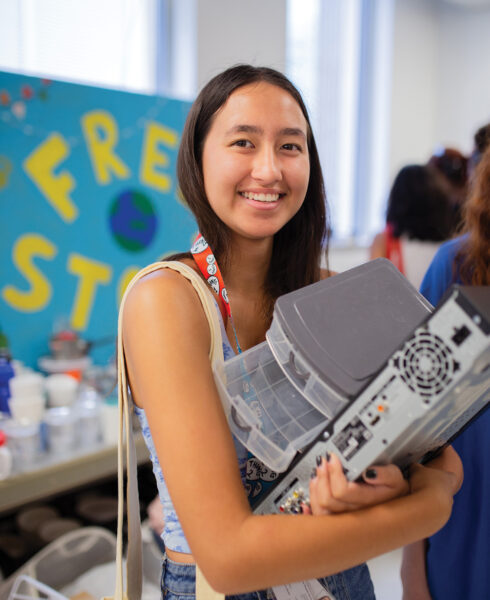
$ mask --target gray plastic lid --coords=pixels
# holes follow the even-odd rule
[[[432,306],[387,259],[380,258],[278,298],[274,310],[274,319],[278,319],[286,336],[290,339],[294,352],[299,353],[325,382],[347,397],[354,397],[385,363],[395,350],[432,311]]]

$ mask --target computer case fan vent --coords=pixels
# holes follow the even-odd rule
[[[428,331],[419,330],[404,346],[395,359],[394,364],[400,371],[400,376],[410,389],[426,399],[430,398],[439,394],[452,382],[454,373],[458,368],[458,363],[454,360],[451,349],[446,345],[440,337]]]

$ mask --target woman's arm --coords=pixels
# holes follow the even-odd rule
[[[369,250],[369,258],[370,260],[378,258],[385,258],[387,253],[386,248],[386,235],[384,231],[377,234],[374,238]]]
[[[431,600],[431,596],[427,581],[425,556],[426,552],[426,540],[420,540],[404,548],[401,569],[401,577],[403,588],[403,600]]]
[[[395,548],[428,536],[438,530],[448,519],[452,503],[453,476],[442,470],[416,467],[411,478],[411,494],[363,510],[335,515],[316,516],[252,515],[239,475],[234,445],[214,382],[208,355],[210,340],[208,324],[198,297],[190,283],[177,273],[163,270],[146,277],[135,286],[127,298],[123,323],[123,336],[131,387],[136,404],[145,409],[160,462],[173,502],[196,561],[213,588],[228,594],[237,593],[335,573]]]

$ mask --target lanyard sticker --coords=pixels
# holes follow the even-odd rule
[[[329,590],[316,579],[294,583],[281,586],[277,586],[272,588],[277,600],[335,600],[335,598]]]
[[[220,300],[219,306],[223,317],[223,321],[226,327],[227,318],[229,318],[233,329],[238,352],[241,353],[241,349],[238,340],[234,324],[226,288],[218,265],[212,251],[204,237],[199,232],[190,251],[199,269],[205,278],[208,284],[218,296]]]

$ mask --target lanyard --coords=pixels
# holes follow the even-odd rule
[[[238,353],[242,353],[238,340],[236,330],[234,324],[227,292],[222,275],[213,252],[206,241],[203,236],[199,232],[190,251],[199,269],[205,278],[208,284],[211,288],[219,297],[219,307],[225,323],[227,318],[230,320],[234,334]]]

